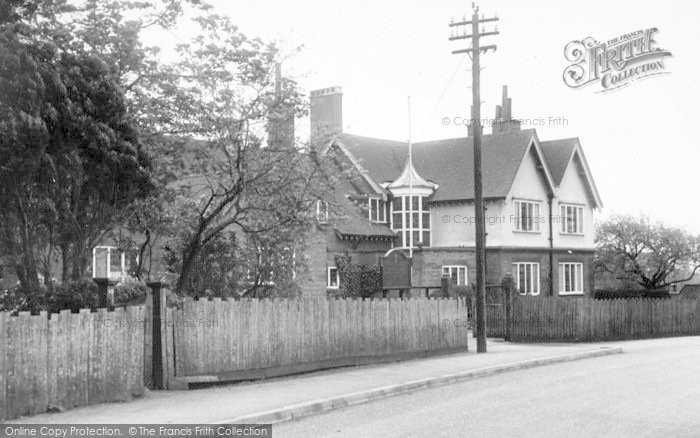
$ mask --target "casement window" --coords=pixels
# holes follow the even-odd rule
[[[579,294],[583,294],[583,263],[559,263],[559,295]]]
[[[391,229],[397,232],[399,238],[398,243],[400,247],[407,248],[417,247],[419,243],[423,246],[430,246],[430,216],[428,202],[426,196],[397,196],[392,199],[391,208]]]
[[[93,249],[92,278],[122,278],[127,275],[128,263],[127,254],[115,247],[111,246],[98,246]]]
[[[442,266],[442,275],[451,277],[454,285],[467,285],[467,267],[458,265],[452,265],[448,266]]]
[[[561,233],[568,234],[583,234],[583,207],[576,205],[568,205],[564,204],[560,206],[561,220]]]
[[[540,214],[540,203],[538,202],[517,200],[513,202],[514,207],[513,216],[513,225],[515,231],[534,232],[540,232],[540,223],[541,219]]]
[[[515,282],[518,292],[522,295],[539,295],[540,291],[540,274],[539,263],[521,262],[513,263],[515,275]]]
[[[378,198],[369,198],[369,217],[370,221],[378,223],[387,223],[386,210],[386,202]]]
[[[327,269],[327,288],[332,289],[338,289],[340,281],[339,280],[339,272],[337,267],[333,266],[329,266]]]
[[[320,222],[324,223],[328,221],[328,203],[327,201],[317,200],[316,205],[316,218],[318,222]]]

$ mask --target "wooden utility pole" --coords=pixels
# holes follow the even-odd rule
[[[474,175],[475,234],[476,246],[476,323],[477,353],[486,353],[485,314],[485,236],[484,217],[485,213],[483,199],[481,153],[482,126],[480,112],[480,53],[490,50],[496,50],[496,45],[480,46],[480,37],[500,34],[497,29],[487,33],[483,26],[480,33],[478,24],[498,21],[498,17],[486,18],[478,16],[479,8],[472,2],[473,14],[471,20],[467,21],[465,16],[460,22],[451,21],[449,25],[453,32],[449,40],[472,39],[472,44],[470,48],[452,51],[452,54],[468,53],[472,60],[472,112],[470,125],[473,131]],[[462,36],[459,27],[471,25],[471,34],[467,34],[467,27],[463,28]]]

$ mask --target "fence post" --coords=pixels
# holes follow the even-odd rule
[[[511,341],[511,337],[512,333],[511,329],[512,325],[512,301],[513,297],[514,281],[512,275],[508,272],[503,279],[501,284],[504,292],[504,296],[505,304],[504,302],[505,312],[505,341]]]
[[[152,364],[153,388],[157,389],[167,389],[167,376],[166,337],[164,332],[164,328],[166,323],[166,284],[159,281],[147,282],[147,286],[151,289],[152,303],[152,354],[151,358]]]
[[[98,307],[103,308],[108,308],[109,311],[114,310],[114,286],[119,282],[115,280],[108,278],[93,278],[93,281],[97,284],[99,292],[99,296]]]
[[[441,277],[441,295],[446,298],[451,296],[452,286],[452,278],[448,276],[445,276]]]

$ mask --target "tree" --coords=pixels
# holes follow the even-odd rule
[[[149,192],[148,160],[143,150],[133,119],[129,114],[117,67],[100,56],[99,50],[87,50],[69,25],[59,20],[59,15],[76,13],[77,8],[64,2],[35,2],[16,13],[4,13],[7,22],[0,27],[0,154],[0,198],[4,206],[0,230],[8,255],[14,262],[22,285],[29,291],[38,290],[37,260],[42,260],[45,278],[50,286],[51,263],[57,257],[62,261],[62,280],[75,280],[84,275],[89,264],[89,251],[105,232],[121,221],[129,205]]]
[[[179,237],[168,242],[169,253],[177,255],[177,261],[171,260],[171,266],[177,266],[176,292],[197,294],[199,259],[208,245],[224,233],[235,232],[239,237],[236,251],[247,256],[244,265],[249,266],[258,256],[251,248],[267,251],[273,241],[276,247],[294,247],[313,222],[314,204],[324,191],[329,180],[321,162],[311,148],[265,142],[266,127],[271,118],[277,120],[305,114],[307,105],[293,82],[287,80],[279,93],[275,94],[273,78],[279,54],[275,46],[245,36],[225,17],[207,14],[195,19],[203,31],[191,43],[178,46],[179,60],[165,71],[160,85],[161,101],[158,118],[151,125],[157,135],[178,136],[179,141],[159,142],[157,155],[164,174],[177,176],[165,185],[176,192],[175,197],[188,207],[178,211],[176,228],[168,233]],[[278,261],[275,271],[283,270]],[[261,266],[258,274],[263,275],[265,267]],[[154,235],[154,229],[142,234]]]
[[[598,225],[596,232],[596,268],[612,275],[619,280],[633,282],[646,290],[664,288],[673,284],[690,280],[700,268],[700,237],[693,235],[682,229],[667,226],[660,223],[652,223],[646,218],[637,218],[629,216],[616,216]]]

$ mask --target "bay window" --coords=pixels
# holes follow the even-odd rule
[[[405,247],[412,248],[418,246],[419,243],[424,246],[430,246],[430,217],[427,196],[397,196],[392,199],[391,208],[391,228],[398,233],[400,247]]]

